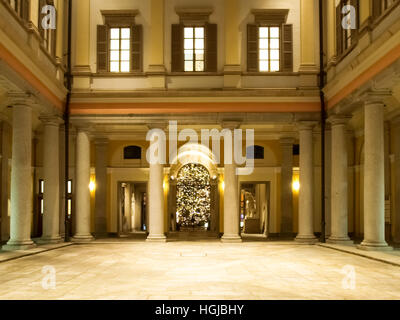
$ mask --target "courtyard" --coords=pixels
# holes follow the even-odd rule
[[[217,241],[150,243],[139,241],[129,241],[107,240],[81,245],[72,245],[0,263],[0,299],[149,299],[153,300],[176,299],[187,300],[206,299],[231,300],[242,299],[246,300],[285,299],[400,299],[400,267],[320,246],[299,245],[292,242],[245,242],[238,244],[223,244]],[[391,254],[399,255],[397,251]]]

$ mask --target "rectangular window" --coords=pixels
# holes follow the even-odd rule
[[[184,27],[184,72],[200,72],[204,71],[205,67],[205,31],[204,27]]]
[[[275,72],[280,71],[280,27],[274,27],[259,27],[259,72]]]
[[[110,72],[130,72],[130,55],[131,47],[130,49],[131,35],[131,28],[110,28],[110,50],[109,54],[110,60]]]

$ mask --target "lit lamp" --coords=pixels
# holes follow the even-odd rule
[[[300,185],[299,179],[298,181],[297,179],[293,181],[292,186],[293,191],[297,193],[298,191],[299,193]]]
[[[221,184],[222,190],[226,189],[225,188],[225,185],[224,180]]]
[[[91,180],[89,186],[90,192],[94,192],[96,187],[95,181],[93,180]]]

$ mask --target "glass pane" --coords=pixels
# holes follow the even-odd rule
[[[110,53],[110,60],[113,61],[118,61],[119,59],[119,51],[113,50]]]
[[[193,72],[193,62],[191,61],[185,61],[185,71],[191,72],[192,70]]]
[[[130,65],[129,61],[124,61],[122,62],[121,63],[121,72],[129,72],[130,66]]]
[[[259,30],[259,37],[262,38],[268,38],[268,28],[266,27],[260,27]]]
[[[204,28],[195,28],[195,37],[198,38],[204,38]]]
[[[130,51],[128,50],[123,50],[125,51],[121,51],[121,60],[124,61],[129,61],[130,59]]]
[[[271,53],[271,55],[270,59],[273,60],[279,60],[280,57],[279,50],[271,50],[270,55]]]
[[[279,38],[279,28],[277,27],[271,27],[270,30],[270,38]]]
[[[268,50],[260,50],[260,60],[268,60],[269,58]]]
[[[268,39],[260,39],[260,44],[259,42],[260,49],[267,49],[268,47]]]
[[[114,50],[118,50],[119,48],[119,40],[111,40],[111,49]]]
[[[193,50],[185,50],[184,52],[185,56],[184,60],[193,60]]]
[[[113,72],[119,72],[119,62],[111,62],[110,65],[110,71]]]
[[[129,39],[130,37],[130,29],[128,28],[125,28],[121,29],[121,38],[124,39]]]
[[[68,199],[68,215],[71,215],[72,209],[72,200],[70,199]]]
[[[271,61],[271,71],[279,71],[279,61]]]
[[[204,60],[204,55],[203,51],[199,50],[200,51],[196,51],[196,60]],[[198,53],[199,52],[201,53]]]
[[[112,28],[111,31],[111,39],[119,39],[120,29],[118,28]]]
[[[204,39],[196,39],[195,42],[195,49],[204,49]]]
[[[184,49],[193,49],[193,40],[191,39],[185,39],[184,42]]]
[[[268,61],[260,61],[260,71],[269,71]]]
[[[184,28],[184,38],[193,38],[193,28]]]
[[[271,49],[279,49],[279,39],[271,39],[270,42]]]
[[[128,40],[121,40],[121,49],[128,49],[129,51],[130,45],[130,41]]]
[[[204,61],[196,61],[196,71],[204,71]]]

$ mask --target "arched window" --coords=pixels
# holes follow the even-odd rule
[[[247,158],[250,159],[264,159],[264,147],[256,145],[255,145],[247,148]]]
[[[130,160],[137,159],[141,159],[141,155],[142,151],[141,147],[137,146],[128,146],[124,148],[124,159]]]

